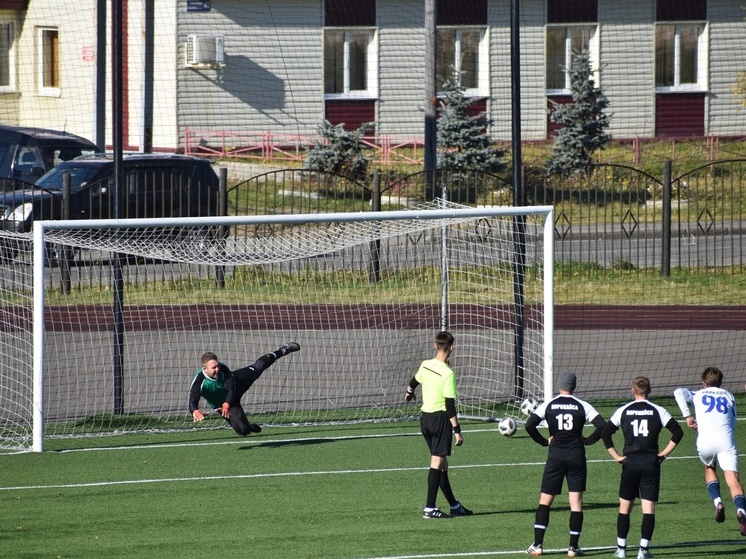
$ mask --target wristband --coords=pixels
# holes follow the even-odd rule
[[[412,395],[414,394],[414,390],[411,389],[411,387],[408,387],[406,391],[407,394]]]
[[[454,427],[453,430],[455,434],[459,434],[461,433],[461,429],[460,425],[458,425]]]

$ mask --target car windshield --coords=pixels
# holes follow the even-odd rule
[[[65,166],[55,168],[50,171],[41,177],[35,184],[43,189],[53,191],[63,191],[63,178],[66,173],[70,175],[71,192],[75,193],[88,186],[92,179],[100,169],[98,167],[84,166]]]
[[[90,155],[96,153],[96,149],[77,146],[53,146],[49,145],[42,148],[48,160],[52,162],[53,165],[57,165],[64,161],[68,161],[77,157],[85,155]]]

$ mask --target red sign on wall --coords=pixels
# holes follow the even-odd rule
[[[84,46],[81,50],[81,57],[82,61],[86,62],[90,62],[94,61],[95,57],[95,51],[94,47],[90,46]]]

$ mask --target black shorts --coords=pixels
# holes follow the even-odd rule
[[[452,426],[447,414],[445,411],[430,413],[422,413],[420,419],[421,431],[432,456],[450,456],[452,447]]]
[[[550,495],[558,495],[562,493],[563,480],[566,478],[569,492],[583,492],[586,490],[587,468],[587,464],[585,456],[583,452],[567,452],[557,456],[561,453],[555,453],[547,459],[543,475],[541,487],[541,492]]]
[[[660,483],[660,462],[657,455],[650,454],[641,456],[628,455],[622,463],[622,471],[619,489],[619,498],[633,502],[637,497],[650,501],[657,502],[659,497]]]

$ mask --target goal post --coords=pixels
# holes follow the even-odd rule
[[[45,438],[194,427],[186,410],[188,388],[202,352],[213,351],[231,368],[240,368],[289,341],[298,341],[303,349],[268,369],[242,401],[253,421],[271,425],[403,419],[416,416],[418,407],[404,404],[402,392],[421,360],[432,357],[432,341],[437,330],[447,327],[457,339],[452,363],[459,378],[459,411],[464,417],[485,420],[506,416],[520,417],[520,397],[551,397],[553,360],[553,207],[467,208],[439,201],[432,205],[400,211],[226,217],[36,222],[32,238],[33,258],[19,265],[33,267],[33,381],[32,451],[43,451]],[[112,379],[112,298],[111,261],[116,253],[124,256],[126,270],[124,279],[125,379]],[[523,309],[515,309],[515,263],[518,253],[526,264],[520,281]],[[118,381],[124,386],[124,413],[112,413],[112,391]],[[50,264],[50,247],[75,255],[74,265]],[[525,222],[525,246],[515,247],[514,217]],[[515,370],[515,345],[517,338],[524,342],[522,370]],[[8,437],[2,424],[0,442],[24,440],[17,432]],[[198,426],[226,427],[218,417]],[[224,274],[224,283],[215,281],[216,268]],[[60,277],[63,272],[70,274],[66,290]]]

